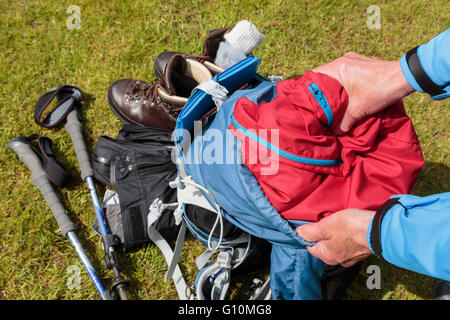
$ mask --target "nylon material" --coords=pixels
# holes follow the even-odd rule
[[[233,116],[232,121],[233,126],[247,137],[255,141],[260,144],[264,147],[271,150],[271,151],[276,153],[284,158],[297,162],[307,164],[322,166],[330,166],[339,164],[342,161],[339,159],[313,159],[297,156],[280,149],[270,143],[261,137],[248,130],[242,126],[236,121]]]
[[[245,98],[235,101],[234,117],[242,127],[256,129],[279,128],[279,146],[281,150],[295,149],[294,155],[306,145],[319,160],[338,152],[343,162],[340,166],[323,167],[316,165],[294,164],[294,161],[279,156],[278,171],[268,175],[263,172],[268,166],[264,163],[265,157],[256,152],[250,141],[238,133],[234,133],[242,143],[241,151],[244,155],[244,163],[254,176],[264,193],[275,208],[285,219],[298,220],[317,221],[328,215],[348,207],[354,207],[371,210],[377,209],[387,197],[393,194],[410,192],[423,164],[423,158],[418,140],[410,120],[406,115],[401,100],[384,111],[360,123],[346,135],[335,136],[321,119],[325,115],[306,87],[312,82],[317,83],[329,103],[334,114],[339,116],[346,107],[347,96],[339,82],[324,75],[309,72],[299,79],[291,79],[277,83],[277,96],[268,103],[254,104]],[[314,131],[324,137],[330,136],[331,147],[326,147],[314,136],[307,142],[312,127],[317,127]],[[257,155],[256,161],[250,162],[252,153]],[[307,122],[303,125],[298,120],[302,117]],[[301,141],[296,136],[303,136],[305,141]],[[225,126],[229,123],[223,122],[220,126]],[[317,107],[321,112],[316,112]]]
[[[418,47],[417,53],[423,68],[432,81],[436,83],[438,86],[442,86],[450,84],[450,63],[448,58],[448,54],[450,51],[450,28],[436,36],[428,42]]]
[[[217,210],[212,207],[201,191],[191,186],[187,186],[183,189],[178,188],[177,191],[177,197],[179,201],[185,204],[192,204],[203,208],[212,212],[217,212]]]
[[[147,235],[147,223],[149,208],[153,201],[158,198],[168,205],[176,201],[176,190],[170,188],[168,182],[174,180],[177,175],[176,168],[171,159],[171,152],[165,147],[174,144],[170,140],[171,132],[150,128],[142,128],[130,125],[124,125],[118,135],[116,139],[103,136],[99,139],[94,151],[94,158],[101,157],[107,159],[112,163],[116,163],[116,191],[119,195],[122,215],[122,220],[128,223],[137,223],[131,227],[132,231],[139,228],[139,232],[132,234],[126,234],[127,243],[132,243],[133,247],[123,247],[125,252],[139,248],[148,243],[149,239]],[[168,210],[164,210],[163,214],[154,224],[155,228],[167,239],[175,240],[179,227],[175,225],[173,214]],[[104,184],[111,186],[110,166],[93,160],[95,178]],[[134,215],[138,209],[140,218],[129,221],[126,216],[131,213],[130,208],[134,208]]]
[[[185,238],[186,230],[186,224],[183,222],[180,228],[176,241],[175,250],[174,248],[172,260],[168,263],[168,267],[169,266],[165,276],[165,281],[172,279],[175,269],[179,261],[181,254]]]
[[[49,180],[57,186],[62,187],[67,181],[70,177],[70,175],[61,165],[54,157],[53,152],[51,148],[51,141],[49,138],[34,134],[22,140],[24,144],[29,145],[30,149],[36,153],[36,155],[40,157],[43,168]],[[38,142],[39,149],[34,148],[31,142],[37,138]]]
[[[213,194],[216,199],[224,208],[223,215],[228,220],[239,228],[258,237],[264,238],[272,242],[279,242],[294,246],[305,245],[304,240],[298,237],[288,223],[276,212],[262,192],[257,182],[247,168],[241,165],[225,164],[220,165],[220,170],[214,165],[203,165],[184,164],[186,174],[192,175],[196,182],[208,188]],[[257,89],[268,90],[274,95],[272,84],[263,82],[258,88],[235,92],[222,106],[210,128],[227,128],[230,122],[235,101],[244,95],[248,98],[262,101]],[[239,141],[234,138],[232,146],[227,146],[236,150],[236,154],[240,154],[240,148]],[[200,145],[193,143],[188,153],[198,152]],[[264,94],[265,99],[274,98],[271,94]],[[207,199],[211,201],[208,196],[204,194]]]
[[[161,251],[168,265],[173,258],[173,254],[172,250],[167,242],[161,235],[153,226],[148,226],[148,233],[149,237]],[[187,300],[186,292],[187,286],[183,277],[180,269],[178,265],[176,265],[172,278],[176,287],[178,295],[181,300]]]
[[[219,170],[211,165],[197,165],[187,164],[183,167],[187,175],[192,175],[195,182],[206,187],[212,192],[218,203],[225,208],[223,212],[224,217],[241,229],[249,233],[276,243],[280,243],[285,247],[304,248],[305,241],[297,236],[289,222],[281,218],[278,212],[272,207],[260,188],[256,180],[247,168],[242,165],[221,165]],[[230,109],[235,106],[229,101],[240,98],[238,91],[221,107],[212,126],[221,121],[228,125],[221,124],[223,128],[227,128],[231,120],[232,111],[225,115],[223,110],[227,105]],[[269,101],[275,96],[276,92],[273,86],[269,87],[267,83],[260,84],[260,89],[266,87],[265,94],[261,95],[261,91],[254,93],[253,98],[251,90],[247,90],[241,93],[260,102],[264,100]],[[237,156],[240,157],[240,142],[233,137],[231,147],[235,151]],[[198,152],[199,145],[193,143],[187,153]],[[204,270],[199,272],[196,281],[197,286],[202,274]],[[181,150],[177,147],[177,155],[183,157]],[[208,195],[203,193],[207,200],[211,203]],[[273,263],[278,263],[274,259]]]
[[[419,92],[424,93],[424,92],[415,79],[410,70],[408,64],[406,60],[406,54],[405,54],[401,57],[400,62],[400,66],[403,74],[405,78],[409,84],[414,90]]]
[[[33,140],[37,138],[38,139],[38,143],[40,150],[47,159],[48,159],[48,156],[53,156],[53,153],[51,148],[52,144],[50,139],[49,138],[36,135],[28,137],[29,141]]]
[[[344,162],[340,174],[319,176],[317,169],[310,170],[320,183],[320,187],[308,189],[308,198],[301,198],[301,207],[290,206],[292,214],[282,217],[256,175],[243,164],[199,164],[185,163],[184,169],[187,175],[191,175],[194,181],[209,190],[222,208],[224,217],[239,228],[250,234],[266,239],[274,245],[271,261],[271,287],[276,296],[285,299],[317,299],[321,297],[320,282],[324,264],[310,255],[304,247],[315,243],[307,243],[296,235],[294,229],[298,223],[299,218],[296,212],[313,212],[316,220],[350,205],[363,208],[375,208],[391,194],[398,190],[410,190],[423,163],[420,147],[410,121],[403,110],[403,104],[399,102],[380,115],[369,119],[364,126],[357,127],[338,142],[342,145],[342,158]],[[181,155],[181,160],[194,159],[193,154],[201,154],[212,142],[210,130],[215,129],[222,132],[229,127],[236,104],[250,106],[253,102],[255,110],[263,110],[268,104],[273,103],[278,114],[292,118],[279,109],[280,97],[286,88],[285,99],[302,111],[309,110],[311,116],[324,125],[328,123],[324,112],[306,89],[296,89],[294,84],[302,80],[297,79],[279,82],[276,86],[270,83],[264,82],[253,88],[237,91],[224,103],[204,133],[204,137],[197,137],[186,151],[186,159]],[[345,91],[335,80],[322,76],[318,84],[333,113],[335,122],[341,118],[348,101]],[[285,186],[292,190],[302,190],[307,181],[299,179],[289,171],[284,171],[284,178],[275,182],[275,186]],[[329,158],[329,151],[333,151],[337,142],[336,138],[327,140],[325,136],[310,140],[324,148],[313,154]],[[238,157],[242,157],[242,142],[234,136],[230,144],[222,144],[222,155],[232,151]],[[193,104],[185,112],[194,118],[207,110],[195,109]],[[310,133],[327,132],[328,128],[317,128],[305,124],[304,128]],[[300,108],[296,100],[299,94],[307,95],[305,99],[308,108]],[[186,118],[179,118],[176,128],[183,128]],[[212,206],[214,201],[203,191],[201,192]],[[353,175],[354,171],[362,173],[363,178]],[[381,153],[373,155],[369,153],[375,149]],[[293,130],[299,127],[295,124],[288,128]],[[370,193],[365,187],[371,184]],[[288,146],[289,141],[280,140]],[[305,78],[311,80],[312,74]],[[383,132],[378,137],[376,132]],[[367,135],[361,138],[362,133]]]
[[[232,46],[226,41],[221,41],[218,48],[216,56],[214,60],[214,63],[221,68],[226,69],[232,66],[238,62],[246,58],[246,54],[239,49]]]
[[[206,247],[208,247],[208,235],[207,235],[197,228],[196,228],[194,224],[191,223],[187,217],[183,217],[186,222],[187,227],[192,234]]]
[[[52,125],[56,123],[61,120],[68,111],[72,108],[73,108],[73,104],[76,100],[72,98],[69,98],[61,104],[53,109],[46,119],[42,122],[46,125]]]
[[[209,250],[205,250],[201,255],[196,258],[196,265],[198,270],[202,269],[209,261],[210,263],[210,258],[212,255],[214,253]]]
[[[448,264],[444,263],[442,259],[449,256],[450,248],[450,239],[448,235],[450,232],[449,206],[450,208],[450,193],[443,193],[425,197],[421,197],[409,195],[394,196],[399,198],[399,202],[408,209],[406,212],[403,206],[396,205],[389,210],[382,221],[381,228],[381,241],[383,258],[396,266],[431,276],[436,277],[450,281],[450,269]]]
[[[446,209],[446,202],[450,201],[450,192],[436,194],[435,195],[424,197],[417,196],[409,194],[404,194],[394,195],[390,198],[398,198],[402,205],[408,209],[415,209],[415,213],[419,212],[424,215],[428,213],[428,206],[433,206],[433,209],[438,211],[440,210],[444,211]]]
[[[322,299],[321,280],[325,264],[320,260],[311,255],[306,249],[297,249],[296,264],[296,273],[295,277],[296,285],[294,300],[318,300]]]
[[[318,300],[322,299],[321,284],[321,279],[325,265],[323,262],[309,254],[305,248],[302,249],[288,248],[276,245],[272,247],[270,276],[272,295],[275,300]]]
[[[259,99],[255,101],[246,96],[238,101],[234,112],[235,119],[244,127],[257,133],[263,130],[268,130],[268,141],[272,143],[271,130],[278,130],[278,148],[296,156],[323,160],[338,159],[340,155],[338,150],[336,137],[331,135],[328,127],[322,124],[322,117],[326,121],[325,115],[312,97],[308,90],[303,87],[303,83],[309,83],[310,79],[306,76],[302,83],[299,79],[286,80],[272,86],[275,97],[266,101]],[[344,96],[340,99],[330,99],[330,101],[338,100],[340,107],[332,111],[338,115],[342,113],[346,97]],[[338,175],[339,170],[330,168],[325,172]],[[302,166],[280,158],[280,161],[289,165]],[[255,92],[264,96],[264,90]],[[316,111],[317,107],[321,112]]]
[[[186,214],[183,214],[183,218],[186,223],[187,227],[191,232],[191,233],[195,235],[198,240],[202,242],[202,244],[208,247],[207,242],[208,244],[208,240],[209,234],[207,234],[201,230],[193,223],[189,219]],[[226,246],[231,245],[244,243],[245,241],[241,240],[242,235],[236,238],[229,238],[231,239],[226,238],[222,239],[221,244],[222,242],[222,246]],[[219,238],[213,237],[211,237],[212,242],[215,243],[219,241]]]
[[[69,111],[79,104],[83,96],[82,91],[78,88],[70,85],[61,86],[52,88],[51,90],[40,97],[35,107],[34,112],[34,119],[36,123],[43,126],[51,128],[57,125],[64,120]],[[41,122],[40,119],[46,108],[48,108],[51,101],[56,98],[58,100],[58,104],[51,110],[44,122]]]
[[[446,53],[450,51],[450,29],[448,29],[432,39],[427,43],[420,46],[417,51],[418,56],[423,68],[432,81],[443,88],[442,89],[447,92],[430,98],[436,100],[441,100],[450,97],[450,65],[446,59],[447,58]],[[414,90],[423,93],[424,92],[417,82],[412,74],[406,61],[406,55],[403,55],[400,60],[400,65],[405,78]]]
[[[160,201],[162,204],[162,201],[158,198],[156,198],[150,206],[149,213],[147,217],[147,222],[149,226],[156,222],[160,217],[165,208],[161,208],[161,207],[157,205]]]
[[[273,300],[283,300],[292,299],[294,295],[295,273],[295,258],[292,254],[292,251],[287,248],[281,246],[273,245],[271,253],[270,284],[272,295]]]
[[[222,208],[224,217],[239,228],[246,232],[269,241],[280,248],[289,259],[285,260],[274,255],[271,264],[275,271],[279,268],[280,272],[276,273],[271,283],[274,290],[281,292],[281,296],[296,299],[304,299],[317,298],[320,294],[320,278],[324,264],[309,257],[304,245],[312,245],[297,236],[294,231],[295,223],[284,219],[275,208],[272,200],[260,185],[261,181],[243,164],[185,163],[184,168],[187,175],[191,175],[194,181],[209,190]],[[341,175],[321,177],[322,184],[311,193],[311,197],[301,201],[302,208],[291,206],[293,213],[309,209],[318,219],[342,208],[343,204],[362,204],[362,207],[379,205],[379,201],[384,201],[387,192],[411,187],[423,162],[419,147],[413,151],[410,144],[388,142],[378,144],[376,149],[388,154],[385,161],[387,168],[399,159],[403,161],[408,152],[415,152],[407,161],[408,165],[395,167],[394,176],[405,177],[398,185],[378,174],[379,168],[367,175],[376,179],[347,178],[350,172],[358,170],[362,173],[367,173],[366,162],[375,168],[384,157],[372,156],[368,153],[373,147],[370,143],[376,140],[375,130],[383,128],[383,137],[392,136],[401,141],[415,142],[416,138],[410,122],[404,113],[401,101],[380,117],[376,117],[367,122],[367,127],[354,130],[341,142],[344,148],[343,157],[344,163]],[[253,88],[237,91],[226,101],[218,111],[214,120],[203,134],[208,138],[212,130],[224,131],[229,128],[235,107],[239,103],[247,105],[251,102],[256,105],[255,110],[263,110],[268,104],[273,103],[277,113],[284,115],[283,111],[278,109],[283,88],[291,90],[286,94],[286,99],[298,107],[294,102],[298,94],[306,95],[305,101],[311,108],[311,116],[326,126],[327,121],[325,115],[307,90],[294,90],[291,84],[301,80],[279,82],[276,86],[265,81]],[[337,122],[345,110],[348,98],[342,87],[333,79],[324,77],[319,85],[331,108]],[[212,139],[202,139],[197,137],[186,152],[186,159],[194,159],[193,154],[201,154],[212,143]],[[284,171],[285,176],[282,180],[276,181],[275,186],[285,186],[292,190],[302,190],[304,185],[295,185],[297,178],[288,171]],[[234,136],[229,144],[222,144],[220,152],[226,154],[231,151],[241,158],[242,142]],[[308,220],[293,214],[283,216],[291,220]],[[206,110],[193,110],[194,105],[190,105],[192,109],[185,111],[193,116]],[[351,148],[352,144],[361,150],[362,156],[357,155]],[[401,120],[389,127],[388,117]],[[177,127],[181,129],[186,118],[178,118]],[[368,136],[363,139],[358,139],[358,132],[367,132]],[[397,153],[391,149],[395,145],[405,151]],[[368,183],[371,184],[371,193],[365,192]],[[206,199],[213,204],[208,194],[202,191]],[[350,202],[345,195],[356,195]],[[317,152],[322,158],[329,154]],[[328,141],[320,138],[316,140],[322,143]],[[392,173],[387,170],[384,174],[388,176]],[[312,170],[316,180],[318,175]],[[297,282],[286,280],[295,278]],[[388,186],[385,181],[390,181]]]

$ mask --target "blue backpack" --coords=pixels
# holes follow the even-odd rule
[[[173,279],[180,299],[226,299],[232,272],[247,260],[251,260],[251,254],[261,246],[260,238],[270,242],[272,250],[270,256],[270,277],[265,283],[256,279],[250,299],[322,299],[321,280],[325,265],[306,250],[306,245],[314,245],[297,236],[295,228],[307,222],[284,219],[270,203],[253,175],[241,161],[241,142],[227,130],[230,126],[236,100],[244,97],[256,104],[271,101],[276,95],[276,85],[258,74],[259,58],[250,56],[195,88],[178,117],[174,137],[175,144],[173,157],[178,169],[178,177],[169,185],[177,190],[177,203],[164,204],[157,199],[151,206],[148,218],[148,233],[151,240],[161,249],[169,266],[165,279]],[[187,228],[207,249],[196,261],[199,270],[193,287],[186,284],[178,264]],[[153,226],[165,208],[174,210],[175,220],[181,225],[176,244],[173,250]],[[201,225],[206,220],[210,221],[206,227]]]

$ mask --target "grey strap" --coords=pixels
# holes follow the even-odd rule
[[[212,98],[218,109],[228,98],[229,91],[226,88],[215,81],[211,79],[203,82],[198,85],[194,90],[197,89],[203,91],[209,95],[211,95]]]
[[[150,225],[148,228],[148,233],[149,237],[155,244],[160,250],[163,254],[168,265],[173,258],[173,253],[168,243],[156,229],[154,226]],[[188,288],[184,279],[181,270],[177,264],[174,270],[172,279],[173,279],[178,295],[181,300],[188,300],[187,292]]]
[[[185,239],[186,229],[186,224],[184,220],[181,222],[181,226],[177,237],[176,243],[171,262],[169,264],[168,270],[166,273],[165,277],[165,281],[172,279],[174,271],[178,264],[181,254]]]
[[[211,257],[213,253],[211,250],[205,250],[201,255],[196,258],[196,265],[198,269],[199,270],[203,268],[210,260]]]
[[[158,209],[161,205],[157,198],[152,205],[148,217],[148,227],[147,231],[150,239],[161,251],[166,261],[167,265],[171,264],[174,258],[174,253],[168,243],[163,237],[156,229],[153,224],[156,222],[160,215]],[[188,300],[188,287],[184,279],[181,271],[177,263],[172,272],[172,278],[174,282],[178,295],[181,300]]]

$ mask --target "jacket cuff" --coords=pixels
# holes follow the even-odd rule
[[[399,203],[397,198],[389,198],[384,204],[380,206],[372,220],[369,226],[367,234],[367,239],[369,246],[369,248],[375,256],[383,260],[382,252],[381,235],[382,222],[384,217],[389,211],[392,207]]]
[[[371,245],[371,233],[373,221],[373,217],[370,223],[368,228],[366,237],[368,246],[370,250],[372,253],[373,255],[374,253],[374,251]]]
[[[421,47],[415,47],[407,52],[405,55],[403,55],[400,61],[400,65],[404,76],[407,81],[413,89],[419,92],[424,93],[428,93],[432,99],[437,100],[442,100],[449,97],[450,95],[449,89],[450,85],[446,86],[444,85],[443,87],[436,84],[430,77],[428,73],[424,68],[419,55]]]
[[[406,54],[401,57],[400,62],[401,69],[405,78],[411,87],[415,90],[419,92],[424,93],[424,92],[419,85],[412,74],[407,63],[406,58]]]

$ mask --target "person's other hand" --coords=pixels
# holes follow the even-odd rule
[[[375,214],[375,211],[356,209],[344,209],[324,218],[318,222],[303,225],[295,229],[296,233],[307,241],[313,242],[317,242],[316,244],[306,248],[310,253],[324,262],[329,265],[341,265],[345,267],[351,266],[357,262],[362,260],[372,254],[367,243],[367,232],[370,223]]]
[[[337,134],[348,132],[357,121],[381,111],[390,105],[415,91],[408,83],[404,77],[401,69],[399,61],[389,61],[374,59],[351,52],[343,56],[329,63],[316,68],[312,71],[325,74],[339,81],[345,89],[349,97],[349,101],[348,106],[340,123],[336,128]]]

